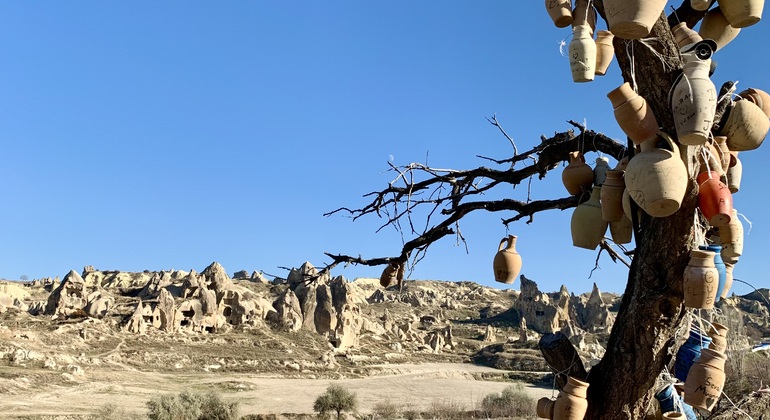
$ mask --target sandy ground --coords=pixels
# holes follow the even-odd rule
[[[5,418],[27,415],[93,414],[99,407],[109,403],[114,404],[130,413],[145,413],[145,401],[159,394],[180,392],[185,389],[203,392],[210,390],[217,391],[225,400],[238,399],[241,414],[292,413],[311,413],[314,400],[331,383],[337,383],[358,394],[359,412],[370,412],[375,404],[388,399],[402,408],[426,409],[435,402],[451,402],[470,409],[487,394],[500,391],[511,384],[507,382],[475,380],[473,375],[487,372],[499,374],[503,371],[467,364],[434,363],[386,365],[388,374],[360,379],[286,379],[261,375],[220,373],[164,374],[148,372],[106,371],[89,371],[74,384],[18,392],[13,395],[0,395],[0,417]],[[551,395],[551,390],[528,386],[527,390],[534,399]]]

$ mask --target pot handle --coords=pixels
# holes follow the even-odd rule
[[[670,136],[666,133],[662,131],[658,131],[658,136],[659,136],[665,140],[670,146],[672,150],[672,152],[677,158],[681,158],[680,155],[679,147],[678,146]]]
[[[502,251],[504,247],[504,244],[508,241],[510,237],[505,237],[499,242],[498,252]]]

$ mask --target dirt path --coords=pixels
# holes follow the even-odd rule
[[[388,399],[402,408],[426,409],[435,402],[451,402],[470,409],[487,394],[500,391],[511,383],[503,382],[474,380],[474,374],[488,373],[501,374],[500,370],[465,364],[433,363],[421,364],[382,365],[387,374],[360,379],[286,379],[261,375],[220,373],[164,374],[148,372],[92,371],[79,379],[77,385],[59,386],[18,392],[14,395],[0,395],[0,416],[80,414],[92,413],[107,403],[115,404],[129,412],[145,413],[145,404],[152,396],[164,393],[178,393],[185,389],[203,392],[210,390],[219,392],[225,400],[238,399],[242,414],[287,413],[311,413],[314,400],[333,381],[357,393],[361,412],[370,412],[375,404]],[[551,390],[529,386],[527,390],[534,399],[551,395]]]

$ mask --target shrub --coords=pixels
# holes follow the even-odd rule
[[[390,420],[397,419],[400,413],[399,412],[398,406],[389,399],[383,402],[380,402],[374,405],[373,410],[374,418],[379,419]]]
[[[149,411],[148,416],[150,420],[235,420],[239,418],[238,413],[238,402],[228,403],[223,402],[217,394],[211,393],[203,395],[193,393],[189,391],[184,391],[178,395],[168,394],[156,396],[146,403]]]
[[[509,386],[503,390],[500,394],[494,393],[488,395],[480,402],[480,410],[482,415],[493,418],[526,417],[535,415],[534,404],[534,399],[527,394],[522,385],[517,383],[517,384]]]
[[[339,385],[331,385],[327,388],[325,393],[321,395],[315,400],[313,408],[321,418],[328,418],[329,412],[336,412],[338,420],[345,418],[343,412],[356,410],[358,404],[356,394],[351,392]]]
[[[454,401],[444,400],[442,401],[433,401],[429,409],[429,413],[431,419],[452,420],[461,420],[469,418],[466,408],[461,404]]]

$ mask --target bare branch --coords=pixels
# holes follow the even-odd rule
[[[497,119],[494,113],[492,118],[486,118],[488,122],[498,128],[501,133],[506,137],[511,144],[513,148],[513,155],[515,158],[518,154],[518,150],[514,141],[512,137],[509,135],[507,133]]]

